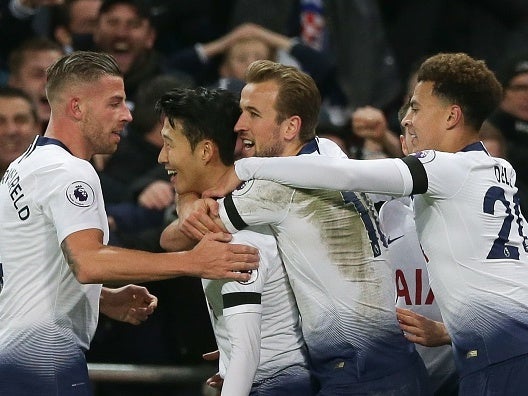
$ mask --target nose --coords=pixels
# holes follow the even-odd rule
[[[246,131],[248,129],[244,114],[242,113],[239,118],[237,122],[234,127],[234,131],[237,133],[242,131]]]
[[[401,121],[401,123],[400,123],[403,128],[405,128],[409,126],[410,124],[410,119],[409,115],[406,115]]]
[[[125,109],[123,117],[123,120],[127,122],[127,123],[131,122],[133,118],[130,110],[126,104],[124,105]]]
[[[160,152],[158,156],[158,163],[164,165],[162,164],[166,164],[168,162],[167,157],[166,151],[164,145],[160,150]]]

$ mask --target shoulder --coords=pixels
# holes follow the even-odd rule
[[[329,139],[325,138],[318,137],[317,139],[320,153],[321,155],[329,157],[344,158],[348,158],[348,157],[335,142]]]
[[[242,183],[236,190],[234,190],[231,194],[234,199],[250,198],[256,200],[282,201],[284,199],[290,199],[291,195],[295,189],[277,182],[263,179],[253,179]]]

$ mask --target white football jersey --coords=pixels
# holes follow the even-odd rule
[[[388,159],[365,161],[344,160],[314,161],[309,158],[249,158],[238,161],[235,168],[242,181],[252,177],[280,181],[287,184],[305,188],[323,188],[346,189],[399,196],[415,194],[414,204],[416,228],[425,254],[429,259],[428,268],[430,282],[452,341],[459,373],[464,375],[510,358],[528,353],[528,244],[526,237],[526,223],[521,211],[517,194],[515,171],[507,161],[489,156],[481,142],[475,142],[456,154],[428,150],[400,159]]]
[[[365,195],[351,192],[340,192],[294,189],[277,183],[260,180],[251,180],[225,198],[220,208],[220,217],[230,232],[241,230],[247,225],[269,224],[277,239],[280,252],[295,295],[301,316],[303,333],[315,373],[327,373],[341,368],[351,375],[350,382],[362,381],[388,375],[407,365],[414,348],[403,336],[397,322],[394,307],[394,286],[391,269],[385,258],[384,239],[380,232],[372,203]],[[326,154],[329,143],[325,141],[319,146],[315,140],[306,145],[300,154]]]
[[[67,236],[77,231],[92,228],[103,230],[107,241],[108,229],[102,194],[98,177],[90,163],[71,155],[59,141],[39,136],[24,154],[10,165],[0,183],[0,215],[2,226],[0,234],[0,255],[2,259],[3,287],[0,293],[0,367],[16,367],[36,372],[43,377],[54,381],[54,371],[78,359],[80,349],[86,350],[96,329],[101,285],[81,284],[76,280],[63,255],[60,245]]]
[[[276,241],[267,226],[247,229],[233,235],[231,243],[244,244],[258,248],[260,253],[259,269],[252,272],[251,280],[245,282],[218,280],[202,280],[210,312],[211,319],[220,354],[219,369],[220,375],[225,378],[223,392],[230,395],[241,394],[248,394],[253,381],[260,381],[273,377],[277,372],[294,365],[307,366],[307,362],[297,306],[283,265],[278,252]]]
[[[411,198],[406,197],[398,199],[389,200],[382,205],[379,214],[380,225],[387,239],[389,260],[393,269],[396,287],[396,306],[409,309],[432,320],[442,322],[443,320],[430,285],[426,263],[427,258],[424,254],[419,242],[415,224]],[[416,349],[422,358],[427,369],[433,390],[435,391],[449,382],[453,382],[457,379],[454,358],[451,345],[447,345],[436,347],[427,347],[416,344]]]
[[[428,184],[427,193],[415,197],[416,226],[425,253],[430,259],[428,265],[430,281],[452,340],[456,358],[463,374],[518,355],[528,353],[528,246],[526,238],[526,224],[521,212],[515,184],[516,173],[507,161],[489,156],[485,151],[482,144],[478,143],[456,154],[428,151],[417,154],[427,173]]]

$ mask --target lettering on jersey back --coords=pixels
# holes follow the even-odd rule
[[[505,184],[511,187],[513,187],[511,176],[512,175],[508,175],[507,170],[508,169],[504,167],[499,165],[495,165],[494,167],[495,177],[497,181],[497,182]]]
[[[428,285],[428,291],[425,297],[425,301],[423,298],[423,269],[417,267],[414,274],[415,278],[414,302],[411,297],[411,289],[409,286],[410,282],[407,281],[406,274],[403,270],[399,269],[396,270],[396,285],[397,299],[402,298],[404,299],[406,305],[431,305],[434,300],[434,295],[430,287]],[[407,273],[407,277],[414,276],[409,270]]]
[[[9,169],[4,175],[0,183],[6,185],[8,189],[9,196],[17,213],[20,220],[24,221],[28,219],[30,215],[29,207],[25,203],[23,189],[20,183],[20,178],[18,174],[15,169]]]

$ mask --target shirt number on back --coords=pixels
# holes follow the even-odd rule
[[[488,259],[519,259],[519,252],[517,246],[508,245],[510,232],[514,219],[517,225],[518,233],[522,240],[524,250],[528,252],[528,246],[526,238],[523,234],[523,220],[521,216],[519,205],[520,199],[516,194],[513,198],[513,204],[505,198],[505,192],[503,188],[497,186],[493,186],[488,189],[484,198],[483,209],[485,213],[493,215],[495,212],[495,202],[500,201],[505,208],[506,216],[503,221],[501,228],[487,256]],[[513,205],[513,214],[512,212]]]

